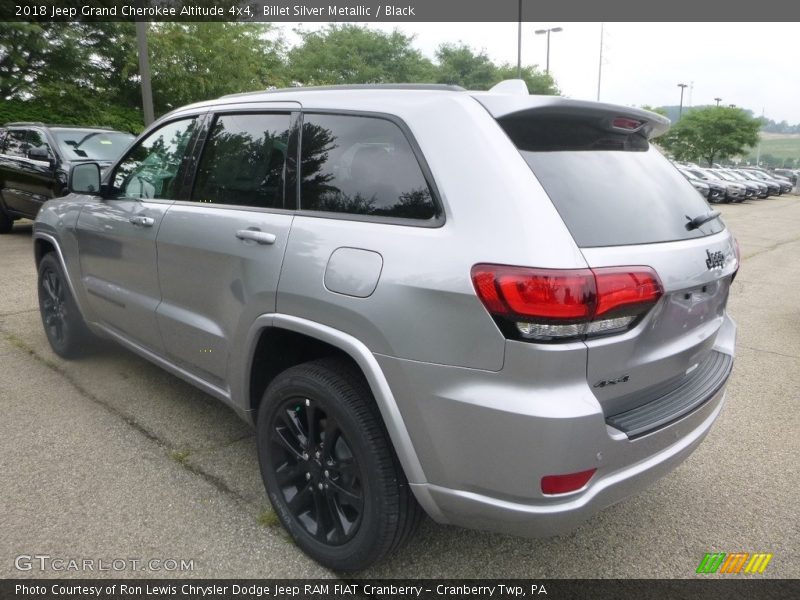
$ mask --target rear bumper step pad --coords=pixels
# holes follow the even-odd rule
[[[677,420],[698,408],[714,396],[725,383],[732,369],[733,357],[713,350],[709,357],[688,375],[675,384],[670,385],[668,391],[661,387],[650,392],[654,397],[635,408],[607,417],[605,423],[622,431],[631,439],[644,435],[669,424]]]

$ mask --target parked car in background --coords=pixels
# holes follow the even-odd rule
[[[709,202],[716,203],[727,202],[726,195],[726,187],[722,183],[718,183],[712,180],[704,181],[700,179],[695,175],[683,167],[675,165],[679,172],[702,194],[706,197]],[[707,188],[703,194],[703,187]]]
[[[715,168],[709,170],[717,174],[723,179],[730,182],[740,183],[745,186],[746,190],[745,199],[759,198],[763,196],[766,197],[767,190],[766,186],[756,182],[747,180],[743,178],[738,177],[728,170],[723,168]]]
[[[695,165],[688,165],[684,169],[706,183],[713,182],[725,188],[725,199],[729,202],[744,202],[746,195],[746,188],[742,183],[725,180],[711,170],[702,168]]]
[[[761,172],[748,169],[739,169],[739,173],[750,181],[762,182],[768,185],[771,195],[780,196],[784,191],[784,186],[782,186],[780,182],[761,173]]]
[[[790,180],[795,187],[798,185],[798,181],[800,178],[800,171],[791,169],[780,168],[776,168],[772,170],[772,174],[773,173],[780,176],[785,177]]]
[[[21,218],[34,219],[43,203],[52,198],[64,195],[67,191],[68,175],[71,167],[82,162],[93,161],[105,168],[120,156],[134,138],[132,134],[105,128],[46,125],[42,123],[18,122],[0,126],[0,233],[10,232],[14,220]]]
[[[766,182],[747,179],[737,168],[723,168],[721,170],[730,175],[737,181],[747,184],[755,185],[758,190],[756,197],[763,199],[769,197],[770,193],[770,189]]]

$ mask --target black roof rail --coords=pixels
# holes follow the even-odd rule
[[[307,91],[328,91],[351,90],[421,90],[462,92],[467,90],[461,86],[448,84],[412,83],[385,83],[383,84],[351,84],[320,86],[299,86],[284,88],[271,89],[233,94],[222,96],[222,98],[227,98],[274,93],[298,92]]]
[[[38,126],[43,127],[47,126],[43,122],[25,121],[20,121],[18,122],[12,122],[4,124],[3,126]]]

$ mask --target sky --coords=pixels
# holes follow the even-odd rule
[[[604,23],[603,61],[600,100],[625,105],[679,105],[680,98],[679,83],[685,83],[684,106],[713,104],[718,96],[724,105],[735,104],[777,121],[786,120],[791,124],[800,123],[800,52],[797,45],[800,23]],[[546,54],[546,36],[533,34],[536,29],[562,27],[564,31],[551,34],[550,70],[563,94],[573,98],[596,100],[600,43],[600,23],[524,23],[522,27],[522,64],[538,64],[544,69]],[[389,32],[396,28],[415,37],[414,45],[431,59],[440,43],[462,41],[477,50],[483,49],[495,62],[517,63],[517,23],[366,23],[371,27]],[[284,24],[287,41],[294,43],[297,38],[290,32],[298,24]],[[317,29],[325,24],[305,23],[303,29]]]

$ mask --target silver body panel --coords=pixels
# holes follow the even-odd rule
[[[541,184],[492,116],[527,107],[558,105],[559,99],[437,91],[289,91],[226,98],[187,107],[165,117],[239,110],[341,111],[388,115],[403,122],[426,160],[442,206],[443,219],[432,227],[284,210],[254,209],[189,202],[110,200],[74,195],[48,202],[35,222],[34,239],[57,250],[82,315],[94,331],[101,332],[230,405],[243,418],[251,422],[251,368],[260,333],[271,326],[316,338],[347,353],[364,372],[402,465],[420,503],[438,521],[515,533],[548,534],[570,528],[597,510],[645,486],[683,460],[705,435],[722,407],[724,387],[691,413],[635,441],[605,423],[608,414],[627,408],[633,393],[686,372],[713,349],[733,356],[736,327],[725,312],[728,287],[738,265],[729,231],[694,240],[628,247],[579,248]],[[635,329],[620,335],[561,344],[533,344],[506,339],[475,294],[469,271],[477,262],[564,269],[643,264],[657,271],[666,293]],[[594,468],[599,472],[585,488],[562,498],[547,497],[538,486],[542,476]],[[627,385],[596,389],[593,382],[627,374]],[[712,270],[704,263],[707,250],[724,254],[724,266]],[[241,230],[259,231],[262,240],[238,236]],[[149,227],[136,226],[131,217],[152,218]]]

